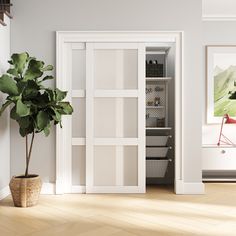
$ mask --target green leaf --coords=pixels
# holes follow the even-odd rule
[[[27,129],[24,129],[20,127],[19,130],[20,135],[23,137],[25,137],[28,133],[27,134]]]
[[[53,120],[59,122],[61,120],[61,116],[60,111],[59,113],[56,109],[52,108],[51,108],[53,111],[54,115],[52,115]]]
[[[0,91],[4,93],[6,93],[10,95],[18,95],[18,89],[16,84],[14,80],[8,75],[5,74],[0,77]]]
[[[39,87],[37,83],[33,80],[28,80],[22,95],[23,97],[23,98],[28,100],[29,99],[34,98],[38,95],[39,91]]]
[[[48,126],[49,122],[50,122],[49,117],[47,113],[43,111],[39,111],[38,116],[37,114],[36,121],[38,130],[42,130],[46,127]]]
[[[66,97],[67,93],[67,91],[62,91],[56,88],[55,90],[56,100],[57,101],[61,101]]]
[[[26,105],[19,99],[16,104],[16,111],[17,115],[19,115],[21,117],[28,116],[30,113],[30,108]]]
[[[24,129],[28,128],[30,125],[30,121],[29,116],[25,116],[27,117],[22,117],[17,120],[18,123],[21,128]]]
[[[18,71],[14,68],[10,69],[8,69],[7,72],[8,74],[18,77]]]
[[[34,59],[35,60],[37,59],[34,57],[30,57],[29,55],[28,59],[28,63],[29,62]]]
[[[73,109],[69,102],[59,102],[58,104],[60,107],[61,108],[60,111],[61,114],[69,115],[73,113]]]
[[[50,132],[50,124],[49,122],[48,126],[43,129],[43,131],[46,137],[49,136]]]
[[[46,89],[45,93],[46,91],[47,94],[50,102],[51,101],[55,101],[55,94],[53,90],[51,89]]]
[[[15,106],[11,109],[10,114],[10,118],[14,120],[17,120],[21,118],[19,116],[16,112],[16,106]]]
[[[18,95],[16,96],[9,96],[8,95],[7,100],[11,101],[15,103],[18,102],[16,101],[22,98]]]
[[[6,101],[2,106],[0,110],[0,117],[4,111],[12,102],[13,101]]]
[[[17,82],[17,85],[19,93],[22,93],[25,88],[27,84],[27,82],[25,82],[21,80],[22,81]]]
[[[45,108],[49,105],[51,105],[47,103],[49,103],[49,98],[46,92],[45,92],[42,94],[39,92],[37,96],[33,99],[31,99],[31,100],[35,106],[37,106],[39,108]]]
[[[20,127],[19,130],[20,135],[23,137],[24,137],[28,134],[33,133],[34,129],[34,128],[31,124],[28,128],[24,128]]]
[[[52,76],[46,76],[39,82],[42,82],[46,80],[50,80],[55,78]]]
[[[12,54],[11,59],[12,59],[10,64],[14,65],[14,68],[17,70],[18,74],[22,74],[24,70],[26,64],[28,60],[29,56],[27,52],[23,52],[25,53],[16,54]]]
[[[29,64],[24,76],[23,81],[32,80],[34,80],[42,76],[43,74],[42,69],[44,65],[44,62],[36,60],[37,59],[34,59],[30,60]]]
[[[52,65],[48,65],[40,70],[44,71],[42,72],[47,71],[52,71],[53,70],[53,66]]]

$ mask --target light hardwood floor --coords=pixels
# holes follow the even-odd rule
[[[162,236],[169,235],[173,236],[182,235],[221,236],[236,235],[236,183],[212,183],[206,185],[206,195],[190,196],[174,195],[171,189],[166,187],[156,187],[148,188],[148,194],[110,194],[82,195],[74,194],[59,196],[61,195],[42,195],[38,206],[26,209],[20,208],[14,208],[10,196],[0,202],[0,236],[109,236]]]

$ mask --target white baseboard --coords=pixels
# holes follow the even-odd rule
[[[86,186],[77,185],[79,186],[75,185],[71,187],[71,193],[86,193]]]
[[[53,183],[43,183],[42,185],[41,194],[55,194],[55,184]],[[0,190],[0,200],[4,199],[5,198],[9,195],[11,194],[10,191],[9,186],[8,186],[4,187],[4,188]]]
[[[42,185],[41,194],[55,194],[55,184],[53,183],[43,183]]]
[[[197,183],[193,182],[192,183],[190,182],[176,181],[175,186],[175,190],[176,194],[204,194],[205,192],[205,188],[203,183],[201,182]],[[55,194],[55,184],[53,183],[43,183],[42,187],[41,194]],[[0,201],[9,195],[10,195],[10,191],[9,186],[7,186],[1,190],[0,191]],[[71,193],[85,193],[85,186],[72,186]]]
[[[176,194],[191,194],[195,195],[200,194],[204,194],[205,192],[205,185],[201,182],[185,182],[178,180],[175,184],[175,190]]]
[[[10,195],[10,191],[9,186],[8,186],[4,187],[4,188],[0,190],[0,200],[4,199],[5,198],[9,195]]]

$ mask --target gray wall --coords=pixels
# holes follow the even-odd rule
[[[202,47],[203,55],[203,64],[202,62],[203,70],[203,75],[205,83],[204,84],[204,91],[206,91],[205,65],[205,46],[208,45],[236,45],[236,22],[229,22],[221,21],[223,22],[217,21],[210,22],[205,21],[207,22],[203,22],[203,49]],[[202,141],[203,145],[216,144],[218,140],[220,125],[207,125],[206,122],[206,103],[204,103],[203,108],[204,106],[204,110],[202,118],[203,122],[203,134]],[[230,133],[235,133],[236,131],[236,127],[230,127]],[[235,143],[236,140],[235,135],[234,136],[233,134],[232,139]],[[204,101],[206,101],[206,93],[204,93]],[[231,134],[230,137],[231,139]]]
[[[0,198],[6,196],[2,195],[1,197],[1,190],[7,186],[8,186],[10,178],[10,126],[8,109],[0,118]],[[0,75],[4,74],[10,65],[6,62],[9,60],[10,52],[10,19],[7,17],[5,17],[5,23],[8,25],[4,27],[0,25]],[[1,93],[0,94],[0,105],[5,102],[5,98],[6,96]]]
[[[197,0],[104,0],[97,1],[93,0],[74,0],[64,1],[52,0],[48,1],[44,0],[40,1],[36,0],[13,0],[13,11],[14,19],[12,22],[11,40],[12,52],[16,52],[27,51],[31,54],[55,65],[55,31],[58,30],[183,30],[185,34],[184,47],[185,45],[184,63],[184,68],[183,101],[185,116],[183,117],[184,121],[184,176],[185,182],[201,182],[201,119],[202,75],[200,62],[202,54],[201,47],[202,45],[201,40],[202,36],[201,27],[201,1]],[[44,181],[55,181],[55,132],[48,139],[41,136],[37,136],[31,167],[44,178]],[[12,170],[12,174],[22,172],[23,168],[22,164],[24,155],[23,150],[22,141],[17,132],[17,127],[13,122],[11,125],[11,139],[12,151],[11,156],[12,162],[11,166]]]

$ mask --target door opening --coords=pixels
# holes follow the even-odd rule
[[[174,87],[175,85],[175,42],[169,42],[166,43],[146,44],[146,79],[145,77],[146,83],[146,185],[163,185],[174,186],[175,172],[174,164],[175,162],[175,91]]]
[[[56,193],[60,194],[67,193],[146,193],[146,185],[153,184],[174,184],[176,193],[182,193],[181,185],[183,169],[182,154],[182,98],[181,94],[182,82],[182,32],[82,32],[57,32],[57,85],[60,89],[69,91],[67,99],[72,102],[74,109],[73,117],[63,117],[63,129],[57,128],[56,146]]]

